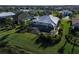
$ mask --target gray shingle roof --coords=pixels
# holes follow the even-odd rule
[[[56,26],[58,24],[59,18],[57,17],[55,17],[51,15],[47,15],[43,16],[37,16],[36,19],[33,20],[33,22],[39,22],[53,24],[51,25]]]

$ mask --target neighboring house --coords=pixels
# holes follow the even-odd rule
[[[75,18],[74,18],[70,21],[72,21],[72,29],[75,30],[79,30],[79,19]]]
[[[9,17],[11,20],[15,19],[15,16],[16,14],[12,12],[1,12],[0,15],[0,20],[4,20]]]
[[[63,17],[72,15],[72,11],[66,10],[61,10],[63,11],[59,11],[59,12]]]
[[[58,25],[59,19],[58,17],[55,17],[51,15],[47,15],[43,16],[38,16],[34,18],[36,19],[32,20],[31,28],[36,28],[40,31],[45,32],[50,32],[51,30],[55,30],[56,29]]]
[[[10,17],[15,15],[15,13],[11,12],[1,12],[0,14],[0,18]]]
[[[6,20],[8,19],[14,22],[11,23],[15,24],[15,16],[16,14],[12,12],[1,12],[0,15],[0,27],[5,26],[6,26],[5,21]],[[13,26],[14,26],[14,25],[13,24]]]
[[[25,12],[30,12],[30,10],[26,9],[20,9],[20,11]]]

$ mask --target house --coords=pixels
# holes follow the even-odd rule
[[[59,19],[58,17],[55,17],[51,15],[46,15],[42,16],[38,16],[34,18],[36,19],[32,20],[31,28],[37,28],[39,31],[44,32],[50,32],[51,30],[55,30],[56,29],[58,25]]]
[[[8,26],[6,25],[6,20],[11,20],[12,21],[12,24],[11,25],[14,26],[15,23],[15,16],[16,14],[12,12],[2,12],[0,13],[0,28],[4,26]],[[7,21],[8,23],[10,23],[9,21]],[[10,24],[8,24],[9,26]],[[13,25],[12,24],[13,24]]]
[[[16,17],[15,16],[16,14],[12,12],[1,12],[0,15],[0,21],[3,20],[7,19],[8,18],[12,20],[14,19],[14,21]]]
[[[0,18],[5,17],[14,16],[16,14],[12,12],[1,12],[0,14]]]
[[[17,15],[15,13],[11,12],[1,12],[0,15],[0,20],[1,20],[5,19],[9,17],[11,20],[15,18],[14,16]]]
[[[79,19],[75,18],[74,18],[70,21],[72,21],[72,30],[77,31],[78,30],[79,32]]]
[[[72,15],[72,11],[67,10],[66,10],[59,11],[60,15],[63,16],[63,17]]]

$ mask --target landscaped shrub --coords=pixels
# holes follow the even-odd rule
[[[16,27],[14,23],[14,22],[13,18],[7,17],[6,18],[2,18],[0,21],[0,28],[2,28],[6,30],[10,30]]]
[[[36,41],[35,43],[38,44],[42,44],[40,46],[44,47],[45,48],[49,47],[47,46],[52,46],[60,42],[61,39],[60,36],[56,35],[52,36],[48,34],[43,34],[42,32],[39,36],[39,37]]]
[[[63,34],[63,29],[61,27],[58,31],[58,33],[61,37]]]

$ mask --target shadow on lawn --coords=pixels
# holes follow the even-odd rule
[[[6,46],[8,42],[9,41],[3,41],[10,35],[8,34],[6,35],[1,38],[0,39],[0,48],[2,48]]]
[[[68,39],[67,35],[65,35],[65,39],[66,39],[64,44],[58,51],[59,54],[64,54],[64,49],[66,48],[64,48],[68,42],[69,37]]]
[[[65,36],[66,41],[65,42],[63,46],[58,50],[58,53],[63,54],[64,52],[64,48],[68,42],[69,43],[72,45],[73,45],[71,51],[72,52],[68,52],[72,54],[73,54],[74,50],[75,45],[76,46],[79,47],[79,45],[76,44],[76,40],[74,40],[73,44],[69,39],[69,37]]]
[[[64,52],[64,48],[67,43],[67,42],[66,40],[64,44],[58,51],[59,54],[63,54]]]
[[[25,26],[21,26],[17,28],[16,29],[16,33],[22,33],[27,32],[27,27]]]
[[[53,41],[51,40],[47,40],[38,38],[35,43],[37,44],[41,44],[39,48],[41,47],[46,48],[49,46],[52,46],[53,45]]]
[[[10,54],[18,54],[20,53],[23,54],[27,52],[23,49],[17,46],[11,47],[12,46],[8,45],[8,41],[10,41],[5,39],[11,34],[8,34],[0,38],[0,53],[3,54],[7,54],[5,53]]]
[[[28,54],[32,52],[29,52],[26,50],[18,46],[13,45],[15,46],[7,45],[5,49],[5,52],[9,54]]]
[[[43,49],[47,48],[48,47],[53,46],[59,43],[61,39],[60,37],[58,40],[48,39],[43,38],[39,37],[35,42],[35,44],[40,44],[39,48],[42,47],[43,47]]]
[[[71,50],[72,55],[73,54],[75,45],[76,40],[74,40],[73,46]]]
[[[72,55],[74,51],[74,47],[76,46],[79,47],[78,43],[77,45],[76,42],[76,37],[73,42],[71,41],[67,38],[66,37],[67,42],[71,44],[72,46],[73,44],[71,51]],[[72,37],[71,39],[73,39]]]

